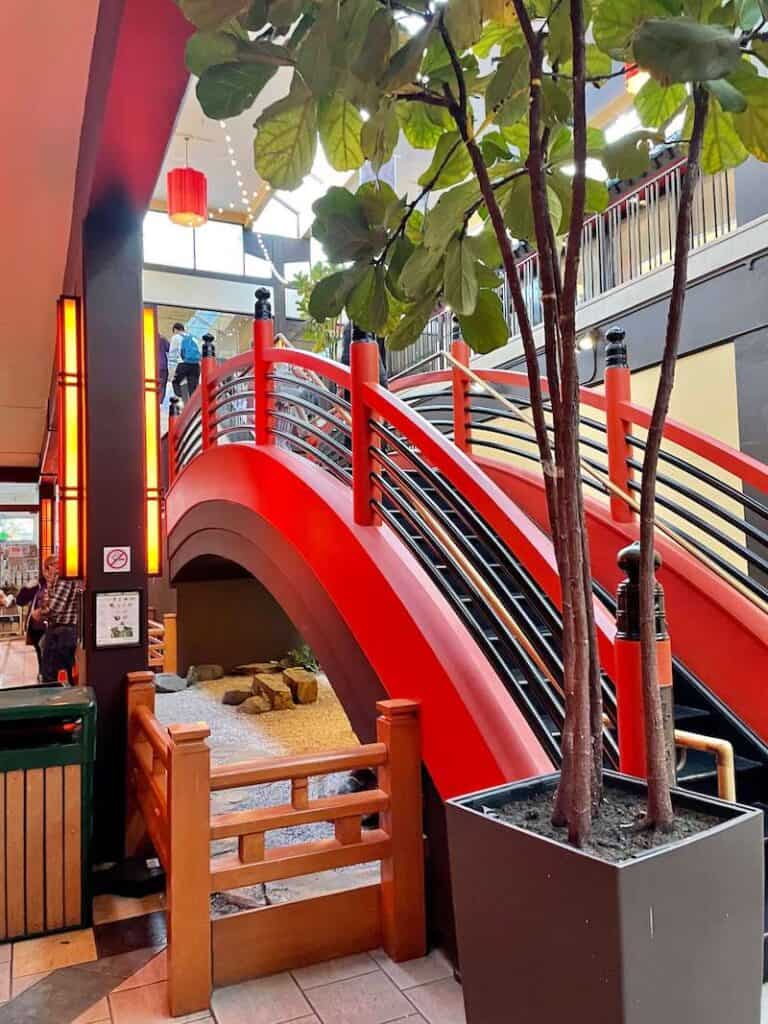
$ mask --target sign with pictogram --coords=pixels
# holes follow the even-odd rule
[[[131,548],[128,546],[112,546],[103,548],[103,571],[106,573],[126,573],[131,571]]]

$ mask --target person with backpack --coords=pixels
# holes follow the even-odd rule
[[[173,393],[181,399],[187,399],[193,394],[199,383],[201,354],[199,346],[191,334],[186,331],[184,325],[178,322],[173,325],[173,336],[172,349],[177,348],[179,357],[172,383]],[[182,385],[187,385],[184,391]]]

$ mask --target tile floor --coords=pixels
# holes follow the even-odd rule
[[[167,1009],[165,934],[162,896],[133,900],[102,896],[94,902],[94,928],[0,946],[0,1024],[166,1024],[172,1020]],[[438,950],[423,959],[395,965],[382,951],[374,951],[215,990],[210,1010],[175,1019],[180,1024],[405,1024],[465,1024],[461,991],[448,962]]]
[[[0,640],[0,688],[35,684],[38,670],[36,656],[32,647],[26,645],[23,638],[9,640]]]

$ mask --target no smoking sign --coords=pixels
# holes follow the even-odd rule
[[[130,572],[131,566],[131,548],[128,546],[112,546],[103,548],[103,571],[106,573],[125,573]]]

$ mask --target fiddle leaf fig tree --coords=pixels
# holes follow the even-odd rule
[[[576,845],[585,843],[602,798],[602,705],[579,461],[576,317],[584,219],[607,205],[606,178],[637,179],[650,169],[651,153],[674,120],[687,163],[678,201],[674,274],[659,386],[646,446],[641,499],[641,621],[649,791],[646,825],[664,830],[672,820],[655,656],[653,620],[653,562],[655,479],[661,437],[672,388],[686,286],[692,201],[701,168],[709,174],[735,166],[750,155],[768,161],[768,4],[763,0],[205,0],[177,0],[196,30],[186,50],[202,107],[212,118],[231,117],[256,106],[254,157],[256,171],[275,189],[295,189],[311,169],[320,148],[334,169],[352,172],[367,160],[376,174],[401,144],[428,151],[428,168],[408,195],[398,195],[382,181],[331,189],[315,203],[314,234],[337,269],[315,285],[308,308],[316,322],[337,317],[342,309],[363,328],[386,335],[391,348],[403,349],[418,339],[440,299],[453,306],[468,344],[479,353],[505,345],[510,332],[496,291],[504,275],[523,345],[554,548],[562,583],[564,681],[567,707],[562,746],[562,774],[553,815]],[[587,93],[637,65],[650,76],[634,101],[640,127],[610,143],[587,123]],[[545,364],[552,424],[544,408],[537,346],[514,254],[523,240],[538,251]],[[267,105],[259,96],[269,82],[272,98],[278,70],[286,82],[283,97]]]

